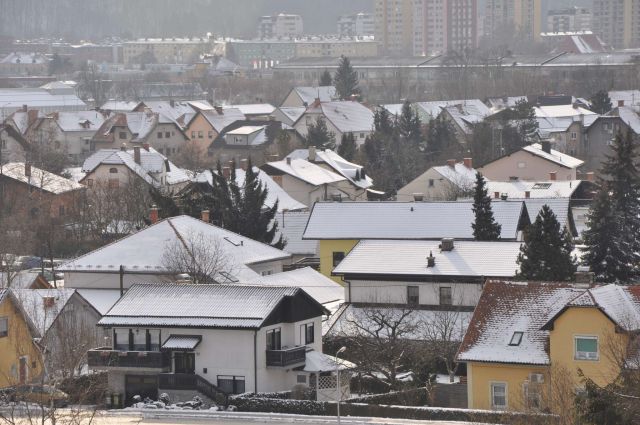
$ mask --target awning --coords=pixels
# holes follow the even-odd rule
[[[202,336],[198,335],[170,335],[168,339],[164,343],[161,348],[164,350],[183,351],[192,351],[198,346],[202,339]]]

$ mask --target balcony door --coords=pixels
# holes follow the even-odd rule
[[[174,373],[193,374],[195,373],[195,352],[174,352]]]

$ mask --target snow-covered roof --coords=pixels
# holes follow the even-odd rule
[[[436,171],[450,182],[462,188],[474,188],[477,171],[473,168],[466,167],[463,162],[459,162],[452,167],[448,165],[438,166],[433,167],[435,171]]]
[[[220,328],[259,328],[263,322],[283,299],[295,295],[299,289],[289,287],[230,285],[204,285],[153,283],[133,285],[126,293],[98,323],[103,326],[145,326],[150,325],[167,327]]]
[[[306,210],[308,207],[293,198],[265,172],[256,167],[253,167],[258,176],[257,176],[260,181],[266,188],[268,192],[265,201],[265,206],[272,207],[278,200],[278,211],[281,212],[286,210],[293,211]],[[212,177],[211,170],[206,170],[196,175],[194,182],[212,184]],[[235,169],[236,183],[239,187],[243,187],[247,173],[241,168]]]
[[[0,59],[0,64],[38,64],[40,65],[45,64],[49,61],[46,56],[40,53],[13,52]]]
[[[342,370],[355,369],[357,365],[344,359],[322,353],[314,350],[306,353],[305,360],[305,365],[302,370],[306,372],[332,372],[338,369]]]
[[[342,203],[320,202],[314,204],[303,239],[347,239],[351,240],[374,239],[438,239],[448,237],[459,239],[473,239],[473,231],[471,225],[474,221],[472,202],[348,202]],[[501,239],[516,239],[522,225],[521,220],[525,203],[505,202],[492,204],[495,219],[501,226]]]
[[[616,108],[615,112],[620,118],[626,124],[630,127],[635,134],[640,134],[640,118],[636,110],[629,106],[624,106]]]
[[[12,275],[7,275],[7,272],[0,272],[0,287],[6,286],[10,277],[11,279],[11,283],[10,287],[14,289],[28,289],[32,286],[39,275],[41,271],[37,270],[22,270],[16,273],[11,271]]]
[[[119,289],[96,289],[78,288],[77,291],[80,295],[102,315],[106,314],[111,308],[121,297]]]
[[[390,321],[401,321],[400,317],[409,314],[401,322],[407,325],[405,338],[411,340],[432,340],[432,336],[427,337],[428,333],[435,327],[442,326],[442,323],[449,323],[451,327],[451,341],[461,341],[473,313],[462,311],[443,311],[422,309],[400,308],[377,306],[373,307],[355,306],[351,304],[345,304],[334,314],[328,320],[323,330],[323,335],[328,336],[350,337],[357,336],[366,336],[366,330],[374,330],[380,327],[379,322],[380,318],[385,318]],[[386,327],[380,331],[380,338],[391,337],[387,334],[392,331],[390,327]]]
[[[633,331],[640,329],[640,292],[637,287],[622,287],[610,285],[588,289],[576,288],[569,284],[557,284],[534,282],[509,282],[487,281],[462,344],[457,357],[458,361],[469,361],[542,365],[550,364],[548,351],[549,337],[549,325],[568,307],[587,308],[598,308],[613,320],[617,325],[626,330]],[[515,332],[523,332],[519,345],[511,342]]]
[[[142,104],[142,102],[136,101],[128,101],[108,100],[99,108],[102,110],[116,112],[132,112]]]
[[[74,181],[35,167],[31,165],[29,176],[25,175],[25,162],[16,162],[14,163],[8,163],[0,166],[0,175],[29,185],[56,195],[72,191],[85,189],[84,186]]]
[[[324,184],[333,183],[346,180],[344,177],[305,160],[301,159],[288,159],[277,161],[265,163],[266,165],[314,186],[319,186]]]
[[[57,108],[57,110],[86,110],[87,106],[77,95],[68,93],[60,94],[39,88],[0,88],[0,109],[10,109],[19,110],[26,104],[30,108],[35,109],[48,108],[50,109]]]
[[[490,112],[489,108],[479,99],[470,99],[466,100],[448,100],[440,101],[418,102],[416,103],[417,107],[421,108],[426,114],[432,118],[435,118],[440,115],[441,111],[445,108],[453,106],[459,106],[465,114],[474,115],[484,117],[488,116]]]
[[[260,103],[258,104],[249,104],[233,105],[229,105],[223,106],[223,110],[232,109],[237,109],[243,114],[247,116],[256,115],[272,115],[276,108],[272,105],[267,103]]]
[[[25,135],[31,123],[29,121],[29,116],[31,113],[34,123],[38,118],[42,118],[46,115],[44,113],[38,110],[33,110],[33,109],[28,112],[20,111],[13,112],[8,118],[12,121],[15,127],[21,135]]]
[[[249,135],[259,131],[264,130],[265,126],[250,126],[249,125],[245,126],[239,127],[233,130],[228,131],[226,134],[231,135]]]
[[[455,105],[442,108],[446,110],[458,127],[467,135],[471,135],[473,131],[473,125],[482,122],[487,115],[482,115],[484,111],[479,112],[474,108],[465,107],[464,105]]]
[[[184,215],[166,219],[133,234],[70,261],[58,268],[59,271],[117,273],[121,264],[128,273],[166,274],[168,270],[164,258],[166,250],[190,240],[195,237],[211,242],[229,264],[227,273],[239,280],[247,280],[255,277],[256,273],[247,266],[253,264],[291,258],[289,253],[194,218]],[[213,277],[223,281],[229,280],[223,276]]]
[[[491,242],[469,241],[454,241],[454,249],[450,251],[440,251],[440,241],[406,240],[363,240],[358,243],[347,255],[334,270],[334,274],[343,275],[355,275],[360,274],[405,276],[425,276],[514,277],[518,269],[517,260],[521,244],[520,242]],[[431,254],[435,259],[435,267],[427,267],[427,257]]]
[[[237,108],[225,108],[221,114],[214,110],[199,111],[202,115],[218,133],[222,132],[226,127],[235,122],[241,120],[246,120],[245,115]]]
[[[514,108],[519,101],[528,101],[527,96],[508,96],[506,97],[496,97],[488,98],[487,101],[492,112],[496,112],[508,108]]]
[[[62,131],[70,132],[75,131],[97,131],[104,122],[105,120],[104,116],[100,113],[96,111],[72,111],[64,112],[65,111],[48,115],[57,121],[57,123]]]
[[[356,179],[356,172],[361,173],[364,167],[346,160],[333,150],[327,149],[325,150],[316,150],[316,156],[315,163],[326,163],[332,170],[348,179],[354,185],[364,189],[371,187],[373,185],[373,181],[367,174],[364,178]],[[296,149],[286,157],[300,159],[309,160],[309,149]]]
[[[535,198],[512,200],[516,202],[524,201],[528,212],[531,223],[533,223],[545,204],[554,212],[562,230],[566,226],[571,232],[572,226],[569,221],[570,207],[570,198],[564,197],[562,198]],[[495,206],[495,202],[491,204]]]
[[[345,288],[341,285],[310,267],[296,269],[289,271],[258,277],[246,283],[253,285],[272,286],[299,287],[306,292],[320,304],[325,304],[339,301],[343,302],[345,297]]]
[[[578,117],[581,115],[585,116],[590,115],[597,115],[596,113],[580,106],[575,105],[571,104],[567,104],[563,105],[534,106],[535,117]]]
[[[297,122],[299,118],[303,115],[307,108],[303,106],[301,107],[279,107],[278,109],[284,116],[291,121],[287,124],[292,124]]]
[[[292,89],[300,98],[303,104],[311,105],[317,97],[321,102],[328,102],[333,100],[336,96],[336,91],[335,87],[331,86],[321,86],[317,87],[305,86],[299,86]]]
[[[400,116],[402,113],[402,109],[404,104],[400,103],[396,104],[383,104],[379,106],[384,109],[392,115],[396,116]]]
[[[544,181],[524,181],[520,180],[514,181],[489,181],[485,179],[488,193],[491,198],[496,191],[501,194],[506,194],[508,199],[515,198],[526,198],[525,192],[529,192],[529,198],[570,198],[583,182],[582,180],[566,180]]]
[[[278,234],[276,238],[281,234],[285,239],[287,243],[285,250],[295,255],[317,256],[318,252],[318,241],[314,240],[308,240],[302,239],[310,214],[309,211],[290,211],[279,211],[275,218],[278,223]]]
[[[640,90],[621,90],[619,91],[609,91],[608,94],[611,101],[613,107],[617,107],[621,101],[624,106],[634,106],[636,107],[640,106]]]
[[[21,304],[25,312],[41,334],[44,335],[49,329],[75,292],[75,289],[65,288],[60,288],[56,289],[16,289],[12,290],[16,298]],[[50,304],[46,304],[45,299],[50,300]]]
[[[524,150],[539,157],[555,163],[564,167],[572,169],[577,168],[584,164],[584,161],[579,159],[555,150],[551,148],[550,153],[545,152],[542,148],[541,144],[537,143],[532,144],[521,148]]]
[[[193,114],[199,110],[212,110],[214,107],[205,100],[197,101],[167,101],[157,100],[155,101],[145,101],[145,106],[152,111],[162,115],[168,118],[172,121],[177,122],[178,119],[188,114]]]
[[[374,126],[374,115],[371,110],[358,102],[352,101],[332,101],[319,104],[321,111],[325,118],[333,124],[341,133],[356,132],[371,132]]]

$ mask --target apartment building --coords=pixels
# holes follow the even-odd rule
[[[337,33],[341,36],[365,36],[373,35],[375,31],[374,20],[374,15],[370,13],[365,13],[362,12],[349,15],[342,15],[337,22]]]
[[[477,0],[415,0],[413,4],[413,55],[418,56],[428,56],[445,53],[449,51],[462,51],[467,48],[474,48],[477,43]]]
[[[546,32],[569,32],[590,31],[591,29],[592,17],[591,10],[587,8],[579,8],[575,6],[574,7],[559,9],[549,10],[547,14],[546,27]]]
[[[593,32],[614,48],[625,48],[636,47],[640,45],[640,3],[636,0],[593,0],[593,23],[592,21]]]
[[[541,13],[541,0],[487,0],[485,8],[484,35],[490,38],[497,38],[504,37],[505,31],[513,29],[518,36],[533,40],[539,40],[542,27],[541,22],[542,18]]]
[[[374,26],[375,38],[380,45],[381,53],[385,55],[396,56],[411,56],[413,48],[413,0],[375,0]]]
[[[204,38],[147,38],[123,43],[123,59],[125,64],[148,63],[188,63],[193,62],[198,58],[200,54],[209,53],[211,46],[208,40]]]
[[[303,34],[303,20],[300,15],[279,13],[281,14],[262,16],[259,21],[258,28],[258,37],[262,39],[288,37],[295,37]]]

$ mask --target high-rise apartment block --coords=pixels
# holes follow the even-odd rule
[[[510,31],[514,31],[514,35],[527,39],[539,41],[542,28],[541,0],[486,0],[484,28],[484,35],[491,39],[502,39],[509,34]]]
[[[258,34],[259,38],[264,39],[291,37],[295,37],[303,34],[303,21],[301,15],[285,14],[281,13],[277,15],[263,16],[260,19],[258,29]]]
[[[571,32],[590,31],[592,17],[590,9],[573,7],[563,9],[549,10],[547,14],[546,31],[555,33],[560,32]]]
[[[413,17],[414,30],[413,53],[418,56],[428,56],[436,54],[445,54],[451,51],[462,52],[467,49],[476,47],[478,30],[477,25],[477,0],[414,0]]]
[[[593,19],[592,24],[593,32],[605,42],[615,48],[628,48],[640,46],[640,0],[593,0]]]
[[[374,20],[375,30],[375,39],[379,44],[382,55],[399,56],[411,56],[413,52],[413,0],[375,0]]]
[[[369,36],[374,34],[374,18],[373,14],[363,12],[350,15],[344,15],[339,18],[337,25],[337,30],[339,35],[348,37],[357,36]]]

